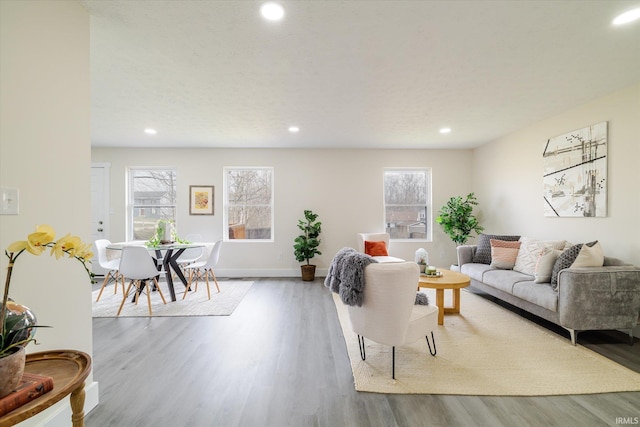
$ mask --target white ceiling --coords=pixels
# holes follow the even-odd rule
[[[281,1],[287,17],[279,23],[263,21],[258,12],[260,1],[131,1],[83,0],[91,15],[92,146],[183,147],[308,147],[393,148],[471,148],[640,81],[640,22],[616,29],[610,23],[617,14],[640,5],[640,0],[474,1],[349,1],[325,0]],[[148,126],[159,132],[153,137],[142,132]],[[300,132],[292,135],[287,129],[291,125],[300,126]],[[439,134],[440,127],[452,127],[449,135]]]

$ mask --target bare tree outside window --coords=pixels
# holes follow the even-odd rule
[[[233,240],[245,239],[250,240],[272,240],[273,220],[273,168],[225,168],[225,209],[228,239]]]
[[[135,240],[147,240],[154,235],[157,221],[161,219],[174,221],[175,225],[177,200],[176,191],[176,171],[172,169],[155,169],[131,168],[129,172],[129,191],[128,198],[130,207],[129,228],[130,236]]]
[[[431,169],[384,169],[384,193],[385,227],[391,239],[414,239],[427,240],[431,238],[431,200],[430,191]]]

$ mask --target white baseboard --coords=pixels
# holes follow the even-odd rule
[[[44,411],[18,424],[19,427],[67,427],[71,425],[71,417],[72,413],[70,404],[69,397],[66,398],[57,403]],[[99,383],[94,381],[90,384],[85,385],[85,404],[84,408],[85,416],[94,408],[99,404]]]
[[[301,273],[300,268],[292,269],[286,269],[216,269],[215,272],[217,277],[224,278],[241,278],[280,277],[301,277]],[[327,268],[318,268],[316,271],[316,277],[326,277],[328,270]]]

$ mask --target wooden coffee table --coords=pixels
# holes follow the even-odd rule
[[[444,313],[460,313],[460,289],[470,285],[470,277],[464,274],[444,269],[440,269],[437,271],[443,274],[439,277],[429,277],[424,275],[420,275],[418,286],[418,291],[421,287],[436,289],[436,304],[438,308],[438,324],[443,326],[444,320]],[[453,292],[453,307],[444,307],[444,289],[451,289]]]

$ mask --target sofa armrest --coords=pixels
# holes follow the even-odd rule
[[[564,327],[578,330],[595,329],[632,329],[637,325],[640,312],[640,269],[633,266],[606,266],[608,267],[568,268],[560,271],[558,277],[558,312],[560,325]]]
[[[467,263],[472,263],[477,246],[478,245],[461,245],[457,247],[457,251],[458,263],[459,267]]]

